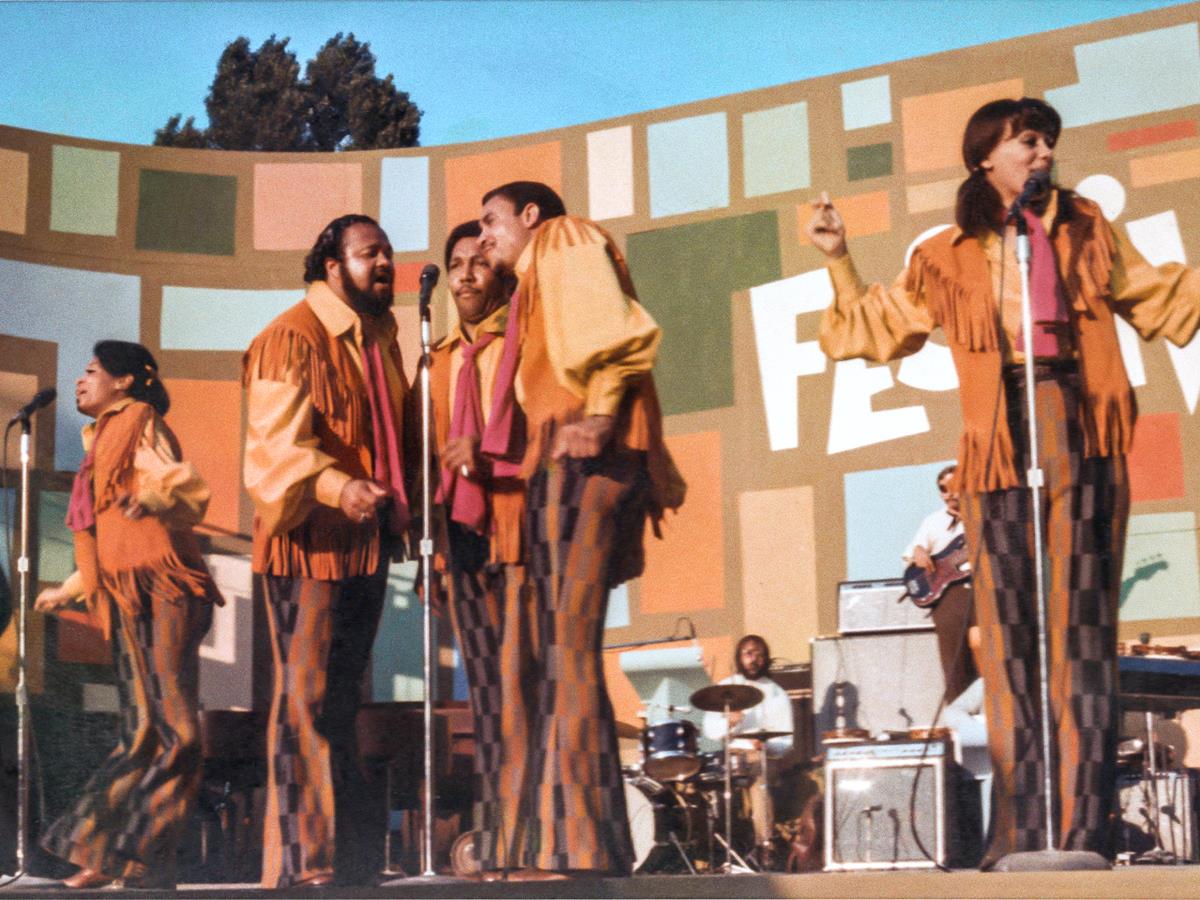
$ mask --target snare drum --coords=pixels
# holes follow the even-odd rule
[[[724,783],[725,774],[724,751],[713,751],[700,754],[702,764],[698,776],[700,783],[705,786],[716,786]],[[752,783],[757,774],[749,754],[731,749],[730,754],[731,783],[735,786],[747,786]]]
[[[646,775],[661,781],[682,781],[695,775],[700,769],[701,765],[697,750],[697,729],[692,722],[684,720],[668,720],[649,726],[643,731],[643,770]]]

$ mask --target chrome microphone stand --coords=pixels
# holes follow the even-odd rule
[[[1043,555],[1044,541],[1041,513],[1042,489],[1045,485],[1038,443],[1035,360],[1033,338],[1033,322],[1029,284],[1030,244],[1022,200],[1013,205],[1008,218],[1017,227],[1016,254],[1020,272],[1022,325],[1028,452],[1027,484],[1029,489],[1034,542],[1033,552],[1038,643],[1039,678],[1039,698],[1041,709],[1040,735],[1043,759],[1044,826],[1046,834],[1046,848],[1039,851],[1018,851],[1002,857],[995,866],[995,871],[1032,871],[1108,869],[1111,865],[1100,854],[1088,851],[1063,851],[1056,848],[1054,814],[1056,796],[1048,673],[1049,656],[1048,637],[1048,616]]]
[[[433,722],[433,623],[432,619],[433,587],[432,575],[434,548],[432,532],[432,417],[430,373],[431,347],[430,295],[438,279],[439,271],[436,265],[429,264],[421,271],[419,304],[421,347],[422,353],[419,368],[422,440],[421,463],[422,498],[422,534],[419,547],[422,574],[423,608],[424,762],[424,804],[422,854],[422,876],[436,876],[433,855],[434,785]]]

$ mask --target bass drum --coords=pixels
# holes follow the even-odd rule
[[[639,777],[625,780],[624,788],[627,812],[634,852],[634,872],[663,873],[688,871],[688,863],[683,854],[694,860],[696,850],[705,831],[704,810],[683,793],[649,778]]]

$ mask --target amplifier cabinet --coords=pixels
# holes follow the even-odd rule
[[[1197,776],[1195,770],[1160,772],[1155,782],[1147,775],[1122,775],[1117,778],[1120,815],[1118,842],[1118,851],[1138,854],[1154,848],[1156,826],[1161,848],[1174,854],[1178,860],[1200,862],[1200,849],[1196,840],[1197,824],[1196,788]]]
[[[819,741],[823,733],[835,729],[840,704],[847,728],[864,728],[873,735],[890,730],[904,731],[932,726],[945,689],[936,635],[931,631],[905,633],[820,637],[812,640],[812,683],[815,739]]]
[[[838,588],[838,632],[844,634],[932,630],[934,626],[930,609],[919,608],[907,598],[905,585],[902,579],[881,579],[875,580],[840,582]]]
[[[962,810],[966,781],[961,770],[947,757],[948,747],[945,743],[890,742],[873,744],[831,746],[826,750],[824,819],[825,871],[916,869],[952,864],[973,864],[980,848],[980,824],[977,810]]]

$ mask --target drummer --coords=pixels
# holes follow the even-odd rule
[[[768,645],[764,638],[755,634],[747,634],[739,640],[735,652],[736,673],[723,679],[720,684],[750,685],[762,691],[763,701],[742,711],[730,713],[731,750],[742,752],[757,759],[764,749],[771,760],[783,756],[792,749],[794,730],[793,710],[787,692],[769,676],[771,659]],[[770,788],[760,776],[750,790],[756,842],[760,845],[769,844],[773,836],[774,806]],[[704,737],[721,742],[726,736],[725,716],[720,712],[705,712],[702,728]],[[776,734],[765,740],[750,735]],[[769,768],[773,785],[776,780],[776,771]]]

